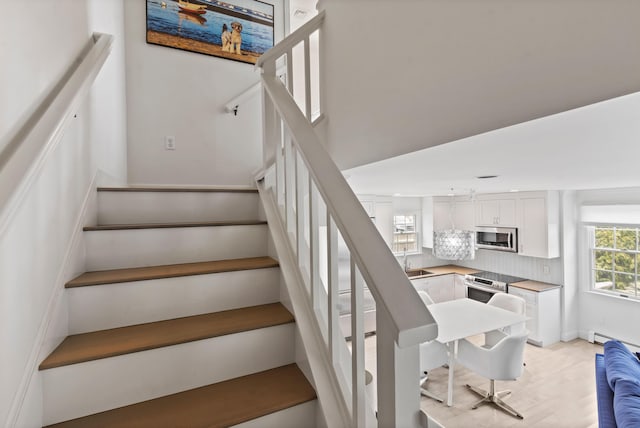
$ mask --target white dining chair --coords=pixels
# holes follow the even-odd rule
[[[511,393],[510,390],[495,392],[495,380],[515,380],[523,374],[523,354],[528,334],[524,333],[505,335],[500,341],[490,348],[476,345],[464,339],[459,342],[457,359],[459,363],[479,375],[490,379],[489,392],[467,384],[467,388],[483,398],[471,408],[476,409],[481,405],[489,403],[522,420],[524,416],[501,399]]]
[[[432,340],[419,345],[420,355],[420,370],[425,376],[420,385],[421,395],[443,402],[443,399],[432,393],[431,391],[427,390],[425,385],[428,379],[428,373],[429,371],[442,366],[448,363],[448,350],[445,344]],[[434,303],[426,291],[417,291],[426,307]]]
[[[519,296],[503,293],[495,293],[487,303],[489,305],[497,307],[522,315],[526,315],[526,303],[524,299]],[[484,346],[488,348],[492,347],[506,335],[513,334],[518,334],[526,332],[526,326],[525,321],[499,330],[495,330],[485,333],[485,341]]]

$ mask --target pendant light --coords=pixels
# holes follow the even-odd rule
[[[473,260],[475,257],[475,231],[462,230],[456,229],[453,219],[453,215],[455,211],[455,197],[453,193],[453,189],[451,189],[451,199],[449,213],[451,225],[451,229],[439,231],[434,231],[434,235],[433,252],[434,256],[440,259],[453,260]],[[473,199],[473,191],[471,191],[471,199]]]

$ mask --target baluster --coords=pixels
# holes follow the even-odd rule
[[[311,113],[311,83],[310,60],[310,40],[308,35],[304,40],[304,56],[305,78],[305,115],[310,122],[312,120]]]
[[[327,209],[327,261],[328,273],[327,277],[328,281],[328,315],[329,345],[332,363],[334,368],[337,368],[340,362],[340,347],[344,339],[339,325],[338,296],[339,286],[338,263],[338,233],[336,225]]]
[[[322,117],[324,111],[324,107],[323,86],[323,77],[320,72],[320,63],[319,54],[321,47],[320,42],[322,35],[322,29],[319,27],[317,31],[316,31],[318,43],[318,47],[316,57],[316,62],[317,84],[317,94],[318,98],[317,102],[318,112],[318,116],[317,120]]]
[[[285,194],[285,220],[286,228],[292,246],[297,249],[295,238],[295,214],[294,210],[295,198],[295,160],[293,152],[293,147],[291,139],[287,132],[284,143],[285,145]]]
[[[365,407],[366,403],[365,388],[364,345],[364,325],[363,302],[364,298],[363,283],[364,282],[355,264],[353,257],[351,255],[350,260],[351,288],[351,333],[352,355],[352,397],[353,401],[352,408],[352,413],[353,423],[355,427],[365,427]]]
[[[297,244],[298,264],[308,292],[311,293],[311,272],[309,256],[309,247],[307,239],[309,230],[308,214],[308,205],[305,206],[305,198],[309,196],[305,192],[308,190],[309,178],[303,159],[298,152],[296,155],[296,226]],[[309,296],[311,300],[311,294]]]
[[[285,196],[286,192],[285,177],[285,163],[284,158],[283,135],[284,131],[282,127],[281,120],[278,120],[279,128],[276,153],[275,162],[276,160],[276,200],[282,222],[286,222],[286,205]]]
[[[309,256],[310,268],[310,279],[312,306],[317,314],[320,310],[320,291],[321,285],[319,267],[319,223],[318,225],[319,196],[310,174],[308,174],[309,204],[310,245],[310,252]]]
[[[289,92],[292,96],[294,95],[293,86],[294,79],[293,72],[293,51],[291,47],[287,52],[287,57],[286,55],[287,63],[287,77],[286,81],[287,83],[287,88]]]

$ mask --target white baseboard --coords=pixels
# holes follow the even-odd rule
[[[83,258],[83,251],[80,251],[83,243],[83,227],[85,223],[85,218],[92,209],[91,205],[96,203],[95,191],[97,172],[91,181],[84,197],[81,209],[76,218],[73,234],[66,249],[62,264],[54,283],[36,338],[34,342],[18,388],[12,402],[7,418],[5,426],[14,428],[20,419],[22,410],[25,406],[25,400],[28,394],[30,385],[34,385],[33,378],[39,374],[38,367],[42,358],[53,350],[60,340],[60,336],[67,336],[67,330],[66,318],[62,323],[64,331],[52,332],[59,314],[61,304],[63,300],[64,284],[77,273],[76,265],[77,261],[73,256],[80,254]]]

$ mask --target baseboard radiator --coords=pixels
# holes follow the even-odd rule
[[[640,352],[640,345],[633,343],[617,338],[606,335],[598,332],[590,331],[588,337],[589,342],[594,343],[604,344],[606,342],[610,340],[618,340],[626,345],[631,351],[636,352]]]

